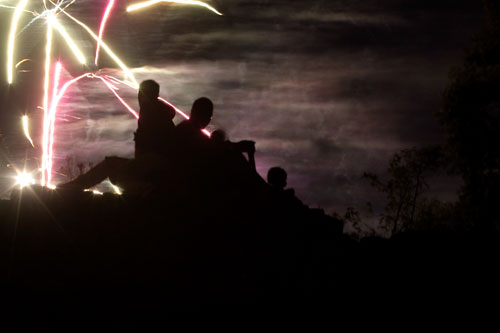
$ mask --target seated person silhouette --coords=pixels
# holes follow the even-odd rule
[[[134,133],[135,147],[135,158],[139,157],[149,153],[162,154],[166,154],[174,132],[174,125],[172,121],[176,113],[174,108],[158,100],[159,94],[159,84],[152,80],[146,80],[140,83],[138,98],[140,109],[137,131]]]
[[[250,140],[242,140],[238,142],[232,142],[228,140],[225,131],[218,129],[211,133],[210,139],[213,144],[214,149],[218,155],[225,155],[229,154],[236,155],[240,155],[244,153],[248,154],[248,165],[250,166],[251,170],[256,171],[255,160],[255,142]]]
[[[191,110],[189,119],[182,122],[175,127],[174,135],[175,145],[172,150],[172,160],[175,161],[175,168],[180,178],[177,180],[191,188],[199,187],[200,183],[209,179],[209,174],[208,167],[210,163],[211,143],[209,137],[201,131],[211,122],[213,114],[213,104],[209,98],[201,97],[194,101]]]
[[[114,184],[125,188],[135,184],[139,184],[152,180],[150,179],[161,171],[157,169],[163,166],[174,136],[174,125],[172,121],[176,111],[171,107],[159,101],[159,84],[152,80],[147,80],[140,83],[138,95],[140,110],[137,130],[134,134],[135,146],[135,159],[130,159],[113,156],[109,156],[86,173],[67,183],[58,185],[58,188],[65,188],[79,190],[91,188],[109,177],[110,181]]]
[[[294,189],[285,189],[287,185],[287,172],[283,168],[279,167],[273,167],[269,169],[267,176],[267,181],[271,188],[273,195],[278,201],[280,204],[290,206],[297,208],[305,208],[308,207],[304,205],[301,200],[296,197]]]

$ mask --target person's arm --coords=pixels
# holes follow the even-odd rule
[[[243,153],[244,152],[248,153],[248,162],[250,166],[253,171],[256,171],[255,158],[255,142],[250,140],[243,140],[238,142],[237,141],[236,146],[237,146],[239,151]]]

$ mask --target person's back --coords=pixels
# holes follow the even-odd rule
[[[175,134],[176,150],[179,156],[188,160],[197,160],[207,153],[208,148],[210,145],[210,140],[202,131],[211,121],[213,113],[213,103],[207,98],[203,97],[196,100],[193,104],[191,112],[190,119],[182,122],[175,129]]]
[[[151,80],[146,80],[141,83],[138,96],[140,107],[140,111],[138,123],[138,128],[135,134],[135,158],[140,157],[146,154],[154,154],[165,155],[169,149],[173,139],[174,125],[172,121],[175,115],[175,110],[170,106],[163,103],[158,100],[159,92],[159,85],[155,82]]]

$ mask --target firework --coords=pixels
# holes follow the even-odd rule
[[[179,0],[150,0],[152,1],[148,1],[142,2],[128,6],[127,9],[128,12],[134,11],[140,9],[146,8],[159,3],[172,3],[179,4],[192,5],[204,7],[218,15],[224,15],[218,11],[214,8],[206,3],[201,1]]]
[[[66,11],[76,0],[67,1],[59,0],[41,0],[44,10],[41,14],[26,9],[28,0],[19,0],[16,6],[0,5],[0,7],[14,10],[10,28],[7,49],[7,82],[12,85],[14,78],[13,70],[29,59],[23,59],[14,66],[15,44],[19,21],[23,13],[29,13],[35,16],[21,31],[25,30],[36,20],[45,19],[47,24],[44,67],[45,71],[43,85],[43,105],[42,109],[44,113],[43,121],[42,148],[41,185],[53,188],[52,179],[52,165],[55,137],[55,123],[58,104],[70,86],[83,78],[98,79],[109,89],[118,100],[135,118],[139,117],[138,113],[129,105],[125,102],[117,92],[118,88],[114,84],[124,84],[136,90],[138,89],[138,84],[132,72],[102,39],[106,25],[114,6],[116,0],[109,0],[103,14],[97,35],[85,24]],[[65,28],[57,18],[61,13],[86,31],[96,42],[95,58],[94,62],[97,66],[101,47],[107,53],[124,73],[125,81],[109,76],[101,76],[96,73],[85,73],[66,82],[59,88],[59,82],[63,66],[58,60],[55,65],[52,86],[52,91],[50,91],[51,83],[52,47],[54,30],[60,34],[78,61],[82,64],[86,64],[86,58]],[[218,15],[223,15],[205,2],[200,1],[174,0],[166,1],[146,1],[133,4],[126,9],[129,12],[152,6],[159,3],[169,3],[199,6],[203,7]],[[22,117],[24,134],[34,148],[34,144],[29,132],[27,115]],[[163,98],[158,99],[171,106],[184,118],[190,119],[183,111],[177,108]],[[24,176],[20,176],[23,184],[27,184]],[[202,130],[205,134],[211,135],[207,130]],[[120,191],[113,186],[116,193]],[[48,1],[52,7],[48,8]]]

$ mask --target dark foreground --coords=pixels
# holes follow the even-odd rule
[[[498,235],[461,234],[442,232],[412,233],[402,234],[390,240],[366,238],[358,242],[343,234],[341,222],[325,215],[320,211],[294,207],[270,198],[243,198],[236,193],[223,199],[200,192],[178,197],[165,193],[140,197],[133,197],[43,190],[36,188],[14,193],[11,200],[0,202],[1,221],[0,258],[2,303],[9,314],[25,316],[48,316],[56,318],[108,318],[112,317],[155,318],[177,311],[228,311],[246,313],[250,310],[275,313],[323,313],[331,315],[330,307],[343,307],[355,311],[379,307],[382,301],[389,300],[404,307],[424,300],[427,309],[450,303],[461,304],[472,297],[495,297],[500,275],[497,271],[499,247]]]

